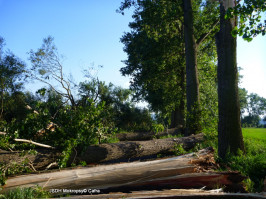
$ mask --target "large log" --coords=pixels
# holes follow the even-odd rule
[[[118,188],[123,190],[128,189],[140,188],[142,189],[148,186],[155,186],[161,188],[172,188],[187,187],[194,188],[206,186],[210,188],[226,185],[235,185],[240,183],[245,178],[238,173],[232,172],[209,172],[199,173],[202,169],[209,170],[214,167],[213,149],[205,149],[198,152],[171,158],[152,161],[127,163],[89,167],[74,169],[61,170],[56,172],[36,174],[26,175],[9,178],[3,188],[3,192],[18,187],[33,187],[38,185],[46,189],[58,189],[58,192],[65,193],[70,191],[66,190],[75,189],[79,190],[86,189],[97,189],[103,191],[109,191]],[[205,159],[205,164],[201,166],[198,165],[203,162]]]
[[[16,151],[11,152],[3,150],[0,149],[0,164],[4,164],[8,167],[12,167],[12,165],[24,165],[30,164],[28,165],[34,169],[32,170],[43,170],[49,165],[57,160],[61,154],[59,151],[53,150],[41,149],[37,149],[37,154],[27,154],[26,152]]]
[[[183,128],[181,126],[180,128],[176,128],[168,129],[162,132],[154,133],[156,132],[135,132],[123,133],[119,133],[115,136],[121,141],[142,141],[156,139],[160,138],[160,137],[169,135],[173,136],[184,133],[183,132]]]
[[[111,144],[102,144],[98,145],[88,146],[85,152],[80,155],[73,154],[72,162],[75,156],[75,162],[84,161],[88,164],[92,163],[109,162],[117,162],[128,161],[134,159],[152,158],[156,158],[157,154],[164,153],[170,153],[174,151],[177,144],[181,144],[187,149],[194,147],[196,143],[203,140],[203,134],[181,138],[174,138],[162,139],[147,141],[126,142],[122,142]],[[37,149],[37,154],[27,154],[20,152],[12,152],[0,150],[0,163],[7,164],[21,164],[25,165],[24,161],[27,160],[30,165],[33,169],[38,171],[45,169],[52,163],[56,162],[57,159],[62,155],[61,152],[51,149],[50,150],[44,149]]]
[[[204,140],[204,134],[200,133],[202,134],[192,135],[188,137],[174,138],[161,139],[157,139],[146,141],[133,141],[121,142],[109,144],[104,144],[89,146],[79,158],[80,159],[89,163],[113,162],[122,162],[131,160],[135,160],[139,158],[146,158],[144,157],[150,158],[155,157],[159,154],[173,154],[176,150],[176,146],[181,145],[186,150],[192,149],[196,144]]]

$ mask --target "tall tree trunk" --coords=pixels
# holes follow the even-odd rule
[[[197,47],[194,35],[193,28],[193,20],[192,5],[191,0],[183,0],[184,8],[184,26],[185,44],[186,66],[186,78],[187,100],[187,106],[188,116],[186,126],[187,126],[186,135],[194,134],[200,132],[201,128],[199,122],[200,117],[200,113],[199,102],[200,104],[199,95],[199,86],[197,66]]]
[[[243,138],[242,133],[240,121],[240,109],[238,91],[237,63],[236,50],[237,45],[236,40],[230,33],[236,25],[237,20],[234,18],[227,20],[225,18],[225,13],[228,7],[234,7],[234,0],[230,0],[220,4],[220,30],[216,36],[218,59],[218,96],[219,112],[218,135],[218,153],[221,158],[224,158],[227,152],[233,153],[237,153],[238,149],[244,150]]]

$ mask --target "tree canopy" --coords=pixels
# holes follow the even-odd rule
[[[124,34],[121,40],[125,45],[124,50],[128,55],[128,59],[125,61],[126,67],[121,68],[122,75],[129,75],[132,77],[131,88],[136,91],[136,97],[140,99],[144,99],[150,103],[153,110],[162,112],[168,115],[178,109],[181,111],[184,119],[185,90],[186,82],[185,84],[186,76],[185,60],[184,25],[183,6],[183,2],[161,1],[123,1],[119,11],[123,13],[125,9],[134,6],[135,10],[133,17],[134,21],[129,24],[131,32]],[[196,19],[194,23],[196,41],[198,46],[197,50],[199,54],[199,65],[203,70],[200,76],[201,81],[207,80],[210,72],[215,73],[215,66],[210,62],[214,63],[216,58],[214,41],[211,36],[213,36],[217,30],[217,4],[213,3],[205,3],[200,1],[193,3],[193,8],[198,12],[193,12]],[[201,98],[205,98],[206,90]],[[202,91],[206,87],[201,87]],[[211,71],[210,66],[214,67]],[[179,123],[184,125],[184,122]],[[206,75],[204,78],[204,72]]]

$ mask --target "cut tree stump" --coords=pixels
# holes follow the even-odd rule
[[[83,168],[63,170],[55,172],[47,173],[25,175],[9,178],[3,188],[3,192],[18,187],[33,187],[37,185],[42,187],[45,189],[62,189],[61,193],[65,193],[63,189],[97,189],[103,191],[124,191],[138,189],[159,187],[160,189],[165,188],[197,188],[205,186],[209,188],[215,188],[219,186],[225,186],[240,189],[240,183],[245,178],[236,172],[212,172],[210,170],[216,167],[214,162],[213,153],[213,149],[207,148],[197,152],[171,158],[151,161],[126,163]]]

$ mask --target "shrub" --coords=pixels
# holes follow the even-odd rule
[[[152,131],[156,133],[164,131],[164,126],[161,124],[152,124]]]

